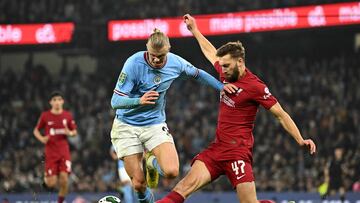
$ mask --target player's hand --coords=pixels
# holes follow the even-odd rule
[[[158,99],[159,95],[159,93],[155,91],[149,91],[145,93],[140,99],[140,104],[143,105],[154,105],[156,100]]]
[[[191,33],[192,31],[197,29],[197,26],[195,20],[191,15],[187,14],[183,16],[184,23],[187,25],[187,28]]]
[[[302,146],[305,146],[310,150],[310,154],[314,154],[316,151],[316,146],[314,142],[310,139],[307,139],[303,141]]]
[[[230,83],[228,83],[224,85],[223,91],[224,91],[230,94],[236,93],[238,89],[239,88],[234,85]]]
[[[46,144],[49,140],[49,136],[42,136],[42,138],[40,140],[41,143]]]

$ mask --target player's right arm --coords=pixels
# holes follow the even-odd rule
[[[141,105],[151,105],[155,104],[155,100],[158,100],[159,93],[155,91],[149,91],[145,93],[142,97],[138,98],[130,98],[129,95],[136,83],[136,76],[135,69],[136,63],[131,56],[125,63],[121,73],[119,77],[115,88],[113,94],[111,101],[111,105],[113,109],[128,109],[135,108]]]
[[[195,20],[191,15],[187,14],[183,16],[184,22],[186,24],[188,29],[193,35],[196,39],[199,44],[202,51],[202,52],[209,61],[214,65],[217,60],[216,53],[216,49],[204,36],[199,30],[197,27],[196,21]]]
[[[42,129],[45,125],[44,116],[42,113],[38,121],[38,122],[33,131],[34,136],[42,143],[45,144],[48,142],[49,138],[48,136],[43,136],[40,131],[40,129]]]

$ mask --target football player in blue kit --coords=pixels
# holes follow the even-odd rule
[[[119,76],[111,101],[112,108],[116,109],[116,113],[111,132],[111,140],[116,152],[118,158],[123,160],[126,171],[131,179],[133,187],[140,203],[150,203],[154,202],[154,198],[150,188],[156,187],[158,182],[159,174],[167,178],[175,178],[179,173],[179,160],[172,136],[169,132],[166,122],[165,108],[166,100],[166,92],[169,88],[172,82],[179,77],[192,78],[199,82],[221,91],[232,93],[236,92],[236,87],[230,84],[223,84],[213,77],[204,71],[195,67],[184,59],[177,55],[169,52],[170,48],[169,38],[164,33],[156,28],[147,41],[147,51],[141,51],[134,54],[127,59]],[[150,152],[145,155],[147,172],[145,180],[142,165],[144,149]]]

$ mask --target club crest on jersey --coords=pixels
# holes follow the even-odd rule
[[[158,75],[157,74],[154,78],[154,83],[156,84],[160,84],[161,80],[161,77]]]
[[[127,75],[126,73],[122,72],[121,73],[118,80],[119,83],[122,84],[125,82]]]
[[[265,95],[262,97],[265,99],[267,99],[272,95],[269,90],[268,87],[265,87],[264,91]]]

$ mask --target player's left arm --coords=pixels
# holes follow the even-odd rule
[[[180,62],[182,63],[183,68],[182,72],[187,76],[194,77],[197,82],[210,86],[219,91],[223,91],[223,90],[231,94],[236,92],[238,88],[235,85],[231,84],[225,84],[225,85],[215,78],[205,71],[195,67],[184,59],[180,58]]]
[[[216,79],[208,73],[200,69],[198,69],[199,72],[197,76],[195,76],[195,80],[201,83],[212,87],[220,91],[225,91],[231,94],[236,92],[238,89],[236,86],[230,83],[225,84],[225,85],[218,80]]]
[[[277,119],[285,130],[293,137],[300,146],[308,146],[310,151],[310,154],[314,154],[316,151],[316,146],[314,142],[310,139],[306,139],[304,140],[298,128],[293,120],[289,115],[281,106],[278,102],[272,106],[269,110]]]
[[[66,120],[64,120],[63,124],[64,126],[66,135],[70,137],[73,137],[77,135],[77,127],[75,122],[71,114],[70,114],[69,118],[69,122]]]

